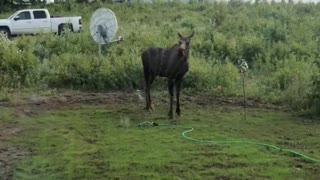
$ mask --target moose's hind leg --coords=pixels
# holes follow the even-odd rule
[[[149,86],[147,87],[146,88],[145,94],[146,100],[146,105],[145,109],[149,111],[150,113],[152,109],[151,110],[150,99],[150,86]]]
[[[172,112],[173,104],[174,88],[174,81],[171,79],[169,79],[168,82],[168,87],[170,98],[170,104],[169,111],[168,115],[169,119],[173,119],[173,110]]]
[[[145,109],[149,111],[150,111],[150,77],[148,73],[148,69],[145,67],[144,66],[144,71],[145,87],[145,97],[146,105]]]
[[[147,68],[144,68],[145,86],[146,85],[145,89],[146,105],[145,109],[149,111],[150,113],[154,109],[151,104],[151,98],[150,93],[151,85],[154,79],[154,76],[150,75],[150,74]]]

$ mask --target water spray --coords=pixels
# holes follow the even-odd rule
[[[246,102],[245,84],[245,74],[249,67],[248,66],[248,65],[244,59],[240,59],[242,60],[238,60],[239,65],[238,67],[240,71],[240,72],[242,75],[242,87],[243,91],[244,105],[244,114],[245,120],[247,119],[247,115]]]
[[[127,130],[130,126],[130,121],[129,117],[125,116],[123,117],[121,114],[120,117],[120,124],[122,127],[126,127]]]
[[[144,97],[142,95],[141,90],[136,90],[135,94],[136,94],[139,100],[143,101],[144,99]]]

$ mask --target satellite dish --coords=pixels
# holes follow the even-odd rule
[[[121,35],[117,40],[113,40],[116,34],[118,28],[117,21],[116,17],[112,10],[105,8],[98,8],[92,15],[90,21],[90,33],[93,39],[99,46],[99,53],[101,56],[101,45],[108,44],[114,42],[119,42],[123,41]]]

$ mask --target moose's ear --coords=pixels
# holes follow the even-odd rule
[[[194,35],[194,29],[189,37],[190,38],[192,38]]]
[[[178,35],[182,40],[183,37],[178,31]]]

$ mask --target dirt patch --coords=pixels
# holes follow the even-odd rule
[[[217,180],[230,180],[232,178],[225,176],[219,176],[214,178]]]
[[[12,179],[16,163],[17,162],[22,159],[28,155],[28,153],[20,149],[13,147],[0,147],[0,174],[1,178],[6,179]]]
[[[25,98],[18,102],[6,102],[1,104],[4,106],[11,107],[15,107],[15,115],[18,117],[28,117],[36,115],[40,112],[44,110],[54,110],[63,109],[67,107],[75,107],[83,105],[92,105],[115,104],[129,104],[131,103],[144,105],[143,95],[138,95],[137,93],[119,92],[97,93],[83,93],[63,93],[50,96],[43,96],[31,95]],[[241,107],[244,105],[242,97],[219,97],[207,95],[181,95],[181,104],[192,104],[202,106],[206,106],[227,107],[231,106],[236,107]],[[277,110],[286,111],[288,108],[281,106],[260,101],[256,99],[247,99],[246,104],[247,108],[260,108]],[[152,99],[156,105],[170,102],[169,101],[169,98],[166,96],[154,96]]]
[[[21,106],[22,107],[16,107],[14,110],[14,116],[17,118],[23,118],[30,117],[34,116],[38,114],[36,110],[37,109],[33,109],[29,107],[25,107]]]
[[[287,107],[262,101],[262,100],[251,98],[247,98],[245,103],[243,97],[224,97],[220,96],[204,95],[197,95],[193,96],[187,95],[189,96],[182,96],[182,102],[184,100],[191,103],[203,106],[209,106],[207,105],[218,106],[232,106],[243,107],[245,104],[248,109],[249,108],[259,108],[276,110],[287,111],[288,109]]]
[[[19,148],[13,147],[10,145],[8,141],[14,136],[22,130],[18,128],[0,126],[0,175],[1,179],[12,179],[13,174],[15,167],[16,162],[24,158],[29,153]]]
[[[58,109],[62,108],[66,106],[75,105],[86,104],[90,104],[94,105],[96,104],[115,103],[119,103],[124,102],[129,100],[135,96],[131,94],[121,93],[77,93],[74,94],[60,94],[51,96],[39,97],[35,98],[33,95],[33,98],[27,98],[20,102],[14,103],[8,103],[5,105],[12,106],[21,106],[38,107],[38,109]]]
[[[0,125],[0,140],[3,141],[12,136],[17,134],[20,130],[21,129],[17,128],[4,127]]]
[[[56,110],[70,108],[77,108],[83,105],[97,105],[120,104],[124,105],[129,104],[140,105],[142,109],[145,105],[144,94],[135,92],[119,92],[97,93],[90,93],[78,92],[76,93],[63,93],[47,96],[29,95],[28,97],[20,98],[19,101],[11,102],[2,102],[2,106],[10,107],[15,109],[15,117],[22,118],[35,116],[44,111],[51,110]],[[234,110],[234,108],[242,108],[244,104],[242,97],[218,97],[210,95],[197,95],[183,94],[181,97],[181,105],[192,104],[196,106],[208,107],[208,106],[219,109],[224,112],[230,112]],[[288,111],[286,107],[268,103],[260,101],[256,99],[246,99],[246,108],[256,108],[280,111]],[[169,99],[167,94],[155,95],[152,97],[152,101],[155,107],[164,104],[169,104]]]
[[[217,163],[213,162],[212,163],[204,165],[203,164],[203,168],[208,169],[214,168],[217,169],[227,169],[241,167],[246,167],[247,165],[243,163],[238,163],[226,164],[215,162]]]

